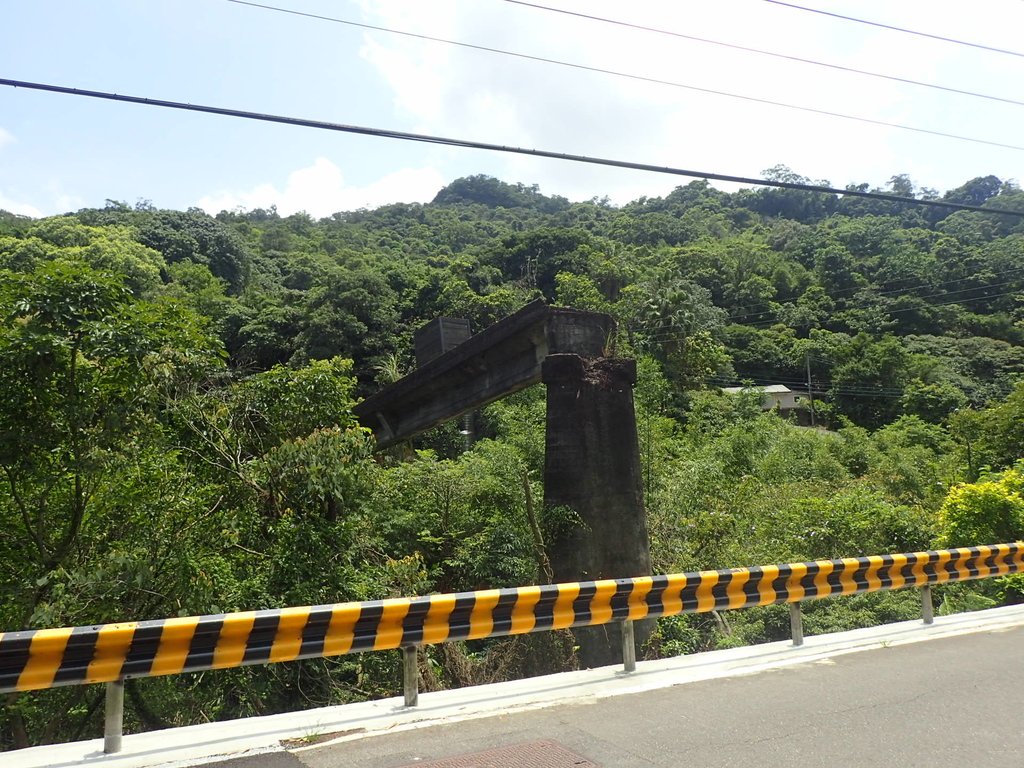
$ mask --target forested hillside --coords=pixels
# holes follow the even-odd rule
[[[536,188],[479,176],[455,180],[428,205],[393,205],[320,219],[261,210],[209,214],[118,203],[37,221],[0,212],[0,631],[329,602],[534,583],[545,578],[526,508],[538,508],[544,537],[573,521],[542,506],[544,392],[534,387],[480,411],[471,447],[453,424],[380,456],[350,411],[354,402],[412,369],[412,332],[438,315],[469,318],[477,331],[534,299],[611,313],[619,326],[610,351],[638,358],[637,411],[655,570],[668,572],[1015,540],[1024,531],[1024,218],[996,211],[1024,211],[1024,191],[989,175],[942,194],[894,176],[889,193],[992,207],[992,214],[784,190],[722,192],[701,181],[619,207],[546,196]],[[128,682],[129,730],[300,708],[393,694],[399,683],[398,654],[367,655]],[[420,664],[426,690],[572,667],[573,639],[557,634],[427,648]],[[7,698],[0,715],[3,748],[91,735],[100,729],[102,689],[75,687]],[[789,614],[778,607],[732,614],[665,619],[645,653],[651,656],[783,638]],[[912,616],[917,596],[893,593],[808,605],[809,634]],[[805,389],[809,371],[820,429],[806,429],[760,409],[760,394],[722,395],[720,388],[749,382]],[[977,585],[944,587],[942,611],[1019,599],[1013,578]],[[772,178],[801,181],[781,166]]]

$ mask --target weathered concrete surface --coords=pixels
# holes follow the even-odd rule
[[[372,429],[381,449],[542,380],[547,386],[545,504],[548,509],[569,509],[579,524],[567,518],[556,535],[546,542],[556,581],[574,581],[650,574],[650,560],[632,390],[637,375],[634,360],[603,358],[614,323],[606,314],[551,307],[537,300],[365,400],[354,409],[362,424]],[[621,660],[620,628],[615,625],[577,632],[581,662],[590,668]],[[641,646],[649,633],[649,625],[637,625],[637,639]]]
[[[602,355],[613,327],[613,319],[606,314],[551,307],[538,300],[473,336],[467,341],[436,358],[357,405],[353,410],[363,425],[373,430],[379,448],[385,448],[540,381],[542,361],[550,354],[568,352],[594,357]]]
[[[636,362],[630,359],[589,359],[573,354],[550,355],[542,365],[542,379],[547,388],[547,418],[544,490],[549,517],[561,521],[557,531],[546,542],[556,582],[650,575],[650,548],[643,497],[641,468],[632,391],[636,378]],[[582,665],[590,668],[621,661],[621,633],[617,624],[575,631]],[[637,642],[642,645],[650,630],[648,622],[637,623]],[[557,510],[572,510],[567,516]]]

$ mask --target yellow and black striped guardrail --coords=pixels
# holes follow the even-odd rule
[[[396,648],[602,624],[617,621],[751,607],[1005,575],[1024,570],[1024,543],[1009,544],[643,577],[490,590],[430,596],[65,628],[0,633],[0,692],[27,691],[65,685],[93,683]]]

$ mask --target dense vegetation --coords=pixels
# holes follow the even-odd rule
[[[37,221],[0,213],[0,621],[0,631],[534,583],[545,578],[526,507],[542,508],[543,392],[530,389],[478,413],[476,442],[467,448],[454,424],[380,457],[351,414],[352,403],[411,368],[411,333],[436,315],[467,317],[478,330],[535,298],[615,315],[615,351],[640,360],[636,400],[655,568],[665,572],[1013,540],[1024,531],[1024,218],[996,213],[952,213],[915,205],[777,190],[721,192],[700,181],[617,208],[597,199],[579,204],[484,176],[449,184],[432,203],[336,214],[323,220],[265,210],[208,215],[117,204]],[[129,730],[393,695],[398,683],[397,656],[368,655],[129,682]],[[428,648],[420,661],[425,688],[458,685],[572,666],[572,638],[549,635]],[[7,698],[0,713],[0,747],[70,739],[98,732],[102,691],[79,687]],[[785,637],[785,610],[663,620],[646,654],[675,653]],[[898,593],[811,605],[806,620],[812,633],[913,616],[915,596]],[[760,409],[758,393],[724,396],[718,387],[747,382],[805,387],[809,369],[822,430],[805,429]],[[948,200],[1024,212],[1024,191],[987,176],[942,195]],[[1017,599],[1013,579],[942,591],[944,611]],[[936,198],[898,175],[890,192]],[[567,523],[541,512],[542,531]],[[775,178],[799,179],[780,167]]]

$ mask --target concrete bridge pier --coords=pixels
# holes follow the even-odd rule
[[[642,477],[633,398],[636,370],[635,360],[619,358],[591,358],[566,353],[550,355],[543,360],[541,378],[547,389],[546,449],[544,483],[546,516],[550,524],[547,544],[556,582],[592,580],[650,575],[650,549],[642,489]],[[581,666],[592,667],[621,663],[621,624],[575,630]],[[649,637],[654,622],[636,622],[636,641],[639,646]]]
[[[440,334],[432,348],[426,333],[417,341],[423,352],[420,367],[353,408],[363,425],[373,429],[379,450],[393,445],[540,381],[547,385],[545,500],[549,521],[563,522],[545,536],[556,580],[569,582],[650,575],[649,543],[643,501],[640,460],[632,395],[637,373],[634,360],[602,357],[615,325],[607,314],[552,307],[539,300],[447,350],[446,331],[459,325],[451,319],[435,324]],[[578,631],[581,663],[591,667],[621,662],[620,626]],[[635,631],[638,645],[648,638],[650,627],[637,624]]]

